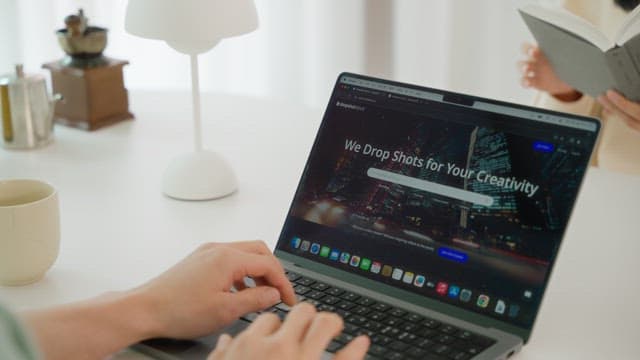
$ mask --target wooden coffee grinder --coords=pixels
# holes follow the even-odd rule
[[[55,121],[61,124],[88,130],[94,130],[120,121],[133,119],[133,115],[128,111],[128,96],[123,77],[123,68],[129,62],[106,57],[102,53],[107,45],[107,29],[88,25],[88,21],[81,8],[78,13],[65,18],[66,28],[56,31],[59,44],[67,55],[61,60],[44,64],[43,67],[51,71],[53,92],[63,95],[63,101],[58,102],[55,107]]]

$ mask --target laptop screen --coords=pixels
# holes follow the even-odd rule
[[[334,267],[525,328],[530,328],[535,318],[547,280],[590,158],[598,130],[596,121],[488,100],[342,73],[338,80],[277,245],[277,249]]]

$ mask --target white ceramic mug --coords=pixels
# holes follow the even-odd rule
[[[40,280],[55,261],[59,251],[60,233],[59,210],[57,191],[51,185],[37,180],[21,179],[12,179],[8,180],[0,180],[0,285],[14,286],[28,284]]]

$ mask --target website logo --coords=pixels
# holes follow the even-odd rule
[[[346,264],[348,263],[350,258],[350,254],[347,252],[342,252],[340,256],[340,262]]]
[[[330,254],[329,259],[333,261],[337,261],[338,260],[340,255],[340,251],[336,249],[333,249]]]
[[[311,246],[310,250],[311,254],[317,255],[320,251],[320,245],[317,243],[313,243]]]
[[[393,271],[392,275],[392,279],[397,280],[401,280],[403,274],[403,270],[398,268],[394,268]]]
[[[379,262],[374,261],[371,266],[371,272],[376,274],[380,273],[382,266],[383,265]]]
[[[410,272],[406,272],[404,275],[403,280],[403,282],[408,284],[412,284],[414,277],[414,273]]]
[[[460,300],[464,302],[469,302],[471,299],[472,295],[472,291],[468,289],[462,289],[460,295]]]
[[[360,269],[366,271],[367,271],[370,269],[371,265],[371,260],[367,258],[363,258],[360,263]]]
[[[291,241],[291,247],[295,249],[297,249],[299,248],[301,243],[301,239],[300,238],[296,236],[297,237],[293,237]]]
[[[504,301],[499,299],[497,302],[497,303],[494,310],[496,314],[504,314],[506,309],[506,305]]]
[[[443,295],[443,296],[447,294],[448,286],[449,285],[445,282],[438,282],[436,286],[436,292],[441,295]]]
[[[320,251],[320,256],[325,258],[329,256],[331,250],[330,248],[326,246],[322,246],[321,250]]]
[[[413,282],[414,286],[415,286],[420,288],[424,286],[426,280],[424,276],[422,275],[418,275],[415,277],[414,284]]]
[[[426,284],[427,288],[435,289],[434,288],[436,287],[436,283],[432,281],[428,281]]]
[[[384,265],[382,269],[382,275],[386,277],[388,277],[392,275],[392,267],[388,265]]]
[[[448,292],[448,297],[453,298],[457,298],[460,294],[460,287],[456,285],[450,285]]]
[[[354,267],[358,267],[359,264],[361,259],[360,258],[360,257],[355,255],[353,256],[352,256],[350,261],[350,265]]]
[[[309,243],[311,242],[304,240],[306,241],[302,241],[302,244],[300,246],[300,250],[305,252],[309,250],[311,244]]]
[[[477,306],[481,307],[482,308],[486,308],[488,305],[490,301],[490,300],[489,296],[482,294],[478,297],[477,302]]]

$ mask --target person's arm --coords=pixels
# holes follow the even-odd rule
[[[102,358],[138,341],[154,337],[193,338],[210,333],[233,322],[241,315],[269,307],[282,300],[291,306],[296,302],[295,294],[280,264],[262,242],[245,242],[226,244],[205,244],[168,271],[141,287],[123,292],[112,293],[89,300],[44,310],[25,312],[24,319],[42,353],[48,359],[84,358],[89,359]],[[244,288],[240,285],[246,275],[255,278],[258,286],[254,288]],[[241,288],[237,293],[229,291],[234,284]]]

